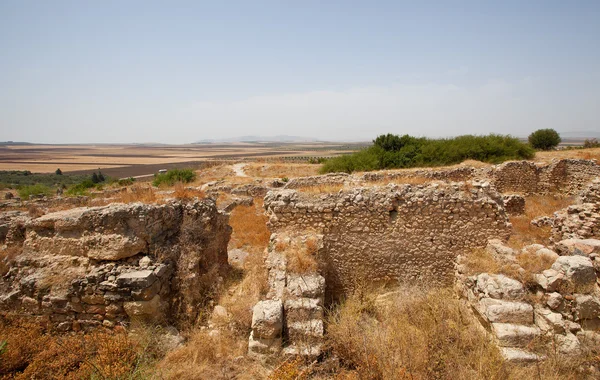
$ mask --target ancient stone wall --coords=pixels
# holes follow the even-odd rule
[[[135,204],[115,204],[102,207],[80,208],[48,214],[25,223],[25,240],[22,246],[22,252],[15,257],[7,274],[0,279],[0,304],[3,310],[12,310],[35,316],[52,327],[64,331],[93,328],[102,325],[110,327],[137,319],[159,323],[181,323],[194,318],[201,299],[206,299],[207,283],[214,283],[216,278],[204,278],[210,273],[219,273],[227,268],[227,244],[231,233],[227,215],[219,212],[213,200],[195,201],[188,203],[173,202],[161,205]]]
[[[552,232],[551,238],[553,242],[558,242],[565,239],[577,238],[579,239],[600,238],[600,203],[586,203],[578,205],[572,205],[564,209],[555,212],[553,217]]]
[[[265,198],[265,207],[270,218],[269,225],[272,232],[309,230],[323,235],[324,248],[320,260],[324,263],[323,274],[327,281],[328,298],[337,296],[353,286],[354,282],[362,277],[372,283],[390,283],[402,281],[424,281],[439,284],[452,283],[454,260],[460,252],[478,247],[484,247],[490,238],[508,238],[510,226],[499,195],[486,187],[461,184],[433,184],[428,186],[392,185],[384,187],[360,188],[334,194],[312,195],[290,190],[270,191]]]
[[[503,193],[510,192],[518,192],[528,194],[540,194],[559,191],[569,194],[577,194],[583,189],[594,179],[600,175],[600,168],[594,160],[561,159],[552,161],[548,166],[527,161],[517,161],[509,162],[496,166],[491,171],[478,173],[479,178],[488,176],[492,185],[499,191]]]

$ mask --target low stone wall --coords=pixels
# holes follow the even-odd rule
[[[558,242],[565,239],[577,238],[579,239],[600,238],[600,203],[585,203],[578,205],[573,205],[554,213],[551,238],[553,242]]]
[[[271,191],[266,195],[264,204],[270,219],[269,226],[272,232],[287,231],[312,231],[323,235],[324,250],[320,258],[324,265],[323,274],[326,278],[328,298],[334,298],[350,289],[360,276],[372,283],[416,282],[421,281],[443,285],[453,282],[454,259],[461,252],[486,245],[490,238],[508,238],[511,229],[499,194],[483,186],[474,186],[463,184],[434,184],[429,186],[393,185],[383,187],[361,188],[334,194],[312,195],[290,190]]]
[[[528,194],[541,194],[558,191],[570,194],[577,194],[589,184],[592,180],[600,175],[600,166],[593,160],[562,159],[553,161],[547,165],[538,164],[528,161],[517,161],[509,162],[496,166],[488,173],[492,185],[500,192],[518,192]]]
[[[25,223],[25,240],[22,244],[22,252],[16,256],[8,272],[0,281],[0,304],[5,311],[12,310],[33,316],[61,331],[88,329],[102,325],[109,327],[136,319],[159,323],[182,323],[195,319],[200,301],[206,298],[207,283],[214,283],[216,278],[205,278],[211,273],[218,273],[227,269],[227,244],[231,233],[227,215],[219,212],[213,200],[196,201],[188,203],[173,202],[161,205],[135,204],[115,204],[103,207],[79,208],[45,215]]]

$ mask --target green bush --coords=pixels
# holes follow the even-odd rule
[[[586,139],[583,146],[585,148],[595,148],[600,147],[600,142],[595,138],[591,138],[593,139]]]
[[[561,141],[559,134],[553,129],[539,129],[529,135],[528,140],[532,147],[536,149],[549,150],[557,146]]]
[[[97,185],[91,180],[93,179],[87,179],[85,180],[72,186],[66,191],[66,195],[73,196],[83,196],[88,194],[88,190],[95,187]]]
[[[119,179],[116,183],[120,186],[128,186],[132,185],[135,181],[135,178],[132,177],[128,178]]]
[[[192,169],[170,169],[165,173],[161,173],[155,174],[153,184],[155,186],[165,185],[169,186],[173,186],[177,182],[188,183],[194,181],[196,177],[196,172]]]
[[[32,185],[28,185],[22,186],[18,189],[19,196],[24,200],[29,199],[30,195],[45,195],[47,196],[52,195],[53,191],[49,186],[42,184],[36,184]]]
[[[397,168],[428,167],[457,164],[465,160],[470,159],[486,162],[497,163],[513,159],[530,159],[535,155],[532,148],[513,137],[498,135],[476,136],[468,135],[445,139],[416,138],[408,135],[398,136],[388,134],[380,136],[373,141],[374,145],[354,153],[333,158],[326,161],[321,168],[321,173],[367,171]]]

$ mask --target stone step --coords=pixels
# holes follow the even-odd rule
[[[301,342],[312,343],[321,343],[323,336],[324,331],[323,322],[321,319],[313,319],[307,321],[295,322],[287,325],[288,338],[291,343],[297,343]]]
[[[533,363],[538,361],[542,359],[541,357],[535,354],[525,350],[517,348],[501,347],[500,350],[501,354],[505,360],[511,363],[516,364],[524,364]]]
[[[286,300],[284,305],[286,321],[288,325],[297,322],[315,319],[323,319],[323,309],[321,300],[314,298],[299,298]]]
[[[504,323],[492,323],[492,329],[498,341],[499,346],[504,347],[525,347],[534,339],[540,335],[540,329],[535,326],[528,326],[516,324]]]
[[[501,323],[524,324],[526,325],[534,323],[534,312],[533,308],[530,304],[523,302],[510,301],[487,298],[482,298],[476,306],[476,309],[485,320],[494,323]]]
[[[322,345],[320,344],[309,345],[307,344],[295,345],[297,344],[293,344],[286,347],[281,351],[284,356],[300,356],[312,358],[315,358],[321,355],[322,349]]]

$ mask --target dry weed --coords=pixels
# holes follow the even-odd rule
[[[291,178],[313,176],[318,175],[320,166],[319,164],[306,164],[284,163],[267,163],[263,164],[257,163],[252,163],[245,166],[244,170],[250,177],[269,178],[285,178],[283,177]]]
[[[267,377],[268,371],[264,366],[245,357],[248,342],[247,335],[238,335],[229,331],[222,331],[218,334],[210,334],[206,331],[195,331],[186,345],[167,354],[157,367],[158,371],[163,378],[184,380],[189,379],[258,379]]]
[[[461,379],[500,379],[505,377],[502,360],[498,351],[475,326],[473,321],[449,289],[440,289],[427,292],[417,289],[406,289],[398,294],[396,298],[382,305],[373,306],[373,302],[362,300],[352,297],[345,301],[343,305],[330,314],[329,319],[327,342],[333,353],[338,356],[347,368],[356,372],[360,379],[430,379],[434,378]]]
[[[111,379],[122,378],[136,379],[147,378],[149,362],[142,347],[130,339],[124,332],[114,333],[99,330],[89,334],[77,334],[61,336],[55,336],[45,333],[41,327],[32,321],[9,315],[1,315],[0,320],[0,340],[6,340],[6,349],[0,360],[0,377],[20,379],[70,379],[93,378]]]
[[[173,189],[174,191],[173,195],[176,199],[185,200],[189,200],[196,197],[201,199],[206,197],[203,191],[185,186],[185,184],[179,182],[174,185]]]
[[[12,265],[14,260],[17,256],[21,254],[22,250],[22,246],[12,246],[8,247],[6,246],[0,247],[0,277],[1,277],[8,273]]]
[[[509,240],[509,246],[519,249],[526,245],[538,243],[539,244],[548,245],[550,242],[551,228],[546,226],[542,227],[536,227],[530,224],[531,220],[541,216],[550,216],[555,212],[568,206],[575,202],[572,198],[552,194],[550,195],[536,195],[526,197],[525,211],[524,215],[514,216],[510,218],[513,228],[513,232]]]
[[[123,203],[131,203],[140,202],[149,204],[156,203],[160,200],[155,191],[152,187],[137,184],[132,186],[125,191],[119,192],[115,198],[114,202]]]
[[[256,252],[262,252],[268,245],[270,237],[270,233],[266,225],[268,219],[262,209],[262,200],[255,198],[254,205],[248,206],[237,206],[231,213],[229,223],[233,230],[229,246],[231,248],[242,248]]]

